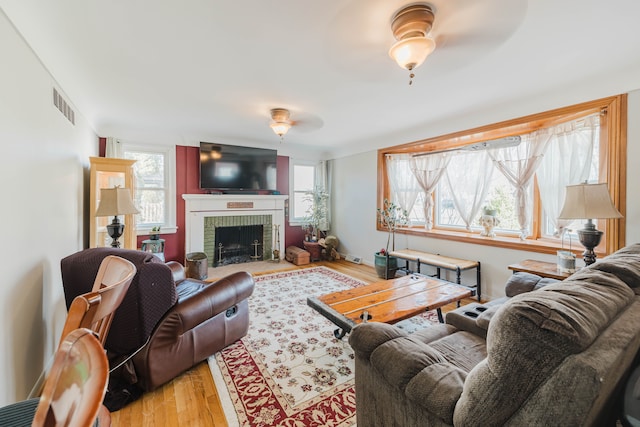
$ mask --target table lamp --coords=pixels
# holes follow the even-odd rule
[[[117,248],[121,247],[118,238],[123,235],[124,228],[124,224],[119,221],[118,215],[137,214],[139,212],[133,203],[132,197],[129,189],[117,187],[111,188],[104,188],[100,190],[101,192],[100,202],[95,214],[97,216],[114,216],[112,223],[106,226],[109,235],[112,239],[112,247]]]
[[[600,243],[603,232],[595,228],[592,219],[622,218],[622,216],[614,205],[608,190],[606,183],[600,183],[592,184],[584,183],[582,184],[566,186],[566,193],[564,205],[559,215],[558,219],[587,219],[583,229],[577,230],[578,237],[581,243],[585,248],[583,254],[585,265],[589,265],[595,262],[596,255],[593,249]]]

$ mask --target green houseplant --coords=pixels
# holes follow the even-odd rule
[[[381,208],[377,208],[377,213],[378,223],[387,230],[387,239],[386,246],[375,254],[375,266],[378,276],[385,279],[395,278],[395,274],[398,269],[397,258],[389,256],[389,247],[391,244],[391,250],[395,250],[395,233],[398,227],[406,226],[409,222],[409,216],[407,211],[400,206],[389,200],[385,199]]]
[[[305,241],[317,242],[330,227],[328,205],[329,193],[325,191],[323,187],[315,187],[314,190],[307,191],[303,199],[305,202],[309,203],[309,207],[303,219],[303,223],[302,227],[305,231],[306,236]]]

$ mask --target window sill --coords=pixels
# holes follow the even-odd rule
[[[428,230],[416,228],[403,228],[396,231],[397,234],[405,234],[452,241],[517,250],[555,255],[558,250],[568,250],[568,248],[562,246],[561,242],[557,241],[539,239],[539,240],[530,239],[522,240],[517,237],[498,236],[491,238],[482,236],[478,233],[460,232],[437,230]],[[579,242],[575,242],[571,251],[580,258],[584,249]],[[596,248],[595,252],[598,257],[603,257],[606,255],[601,248]],[[381,232],[387,229],[378,228]]]

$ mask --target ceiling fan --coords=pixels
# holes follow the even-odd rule
[[[341,72],[357,74],[359,79],[369,81],[382,81],[389,80],[390,70],[394,70],[394,64],[387,53],[396,40],[393,33],[393,18],[401,11],[409,6],[425,6],[433,12],[433,23],[429,35],[435,42],[435,49],[423,66],[422,74],[428,73],[431,78],[438,76],[474,62],[496,49],[516,31],[524,19],[527,8],[527,0],[488,0],[480,2],[473,0],[431,0],[427,2],[412,3],[406,0],[367,0],[366,5],[361,1],[357,1],[345,7],[335,18],[326,51],[327,57]]]
[[[290,109],[282,108],[271,108],[270,113],[271,121],[270,126],[274,133],[280,137],[282,142],[285,134],[293,127],[300,131],[309,131],[319,129],[323,126],[324,122],[317,116],[311,114],[296,112],[295,115],[297,119],[292,121]]]

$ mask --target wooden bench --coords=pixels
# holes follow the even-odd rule
[[[476,268],[476,282],[475,287],[477,290],[476,294],[479,302],[481,298],[481,275],[480,262],[450,257],[409,249],[390,251],[389,256],[406,260],[406,268],[407,273],[413,273],[410,269],[410,262],[415,262],[417,265],[415,273],[420,273],[420,268],[421,264],[429,265],[437,268],[435,277],[440,278],[441,269],[451,270],[456,272],[456,283],[461,285],[461,272],[467,270]]]

